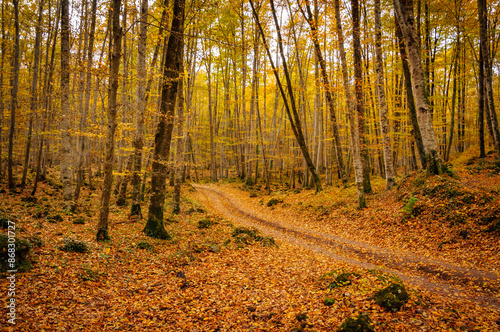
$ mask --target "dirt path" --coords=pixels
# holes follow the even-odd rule
[[[293,226],[271,213],[264,215],[248,208],[229,193],[218,187],[209,185],[193,185],[202,194],[200,198],[208,209],[215,213],[220,214],[236,223],[255,227],[266,233],[285,241],[323,254],[335,259],[366,268],[377,269],[397,275],[401,279],[410,284],[449,297],[471,300],[483,306],[488,306],[500,308],[500,300],[498,296],[500,288],[500,280],[496,274],[492,272],[462,267],[439,260],[432,259],[401,251],[396,252],[362,242],[345,239],[330,234],[320,233],[307,228]]]

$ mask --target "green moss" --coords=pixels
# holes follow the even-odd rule
[[[265,204],[269,207],[279,204],[283,202],[283,200],[276,198],[272,198]]]
[[[339,274],[338,274],[333,281],[329,284],[328,288],[330,289],[343,287],[351,284],[351,276],[354,274],[347,272],[343,272]]]
[[[392,283],[388,286],[380,290],[375,293],[374,297],[376,304],[388,310],[396,311],[400,309],[402,306],[408,302],[409,296],[403,284],[399,283]]]
[[[152,251],[154,250],[154,246],[148,242],[142,241],[135,246],[140,249]]]
[[[206,219],[199,220],[197,226],[200,229],[205,229],[209,228],[216,223],[213,220],[205,218]]]
[[[144,229],[143,230],[144,234],[150,237],[155,238],[166,240],[170,240],[172,238],[171,237],[165,229],[163,225],[164,224],[157,221],[157,220],[149,218],[147,222]]]
[[[331,298],[327,297],[323,300],[324,305],[327,306],[332,306],[335,302],[335,300]]]
[[[65,238],[62,243],[59,247],[60,250],[68,252],[86,253],[90,251],[87,244],[81,240],[69,238]]]
[[[370,332],[375,331],[374,327],[371,320],[369,316],[365,314],[362,314],[355,318],[351,317],[342,323],[338,330],[338,332]]]

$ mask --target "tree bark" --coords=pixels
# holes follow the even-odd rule
[[[358,0],[351,0],[353,28],[354,75],[355,81],[356,112],[358,116],[358,127],[357,129],[359,138],[361,157],[361,161],[363,172],[363,189],[366,194],[372,192],[370,179],[369,160],[368,151],[364,133],[365,133],[365,111],[363,91],[363,83],[362,62],[360,36],[360,28],[359,5]]]
[[[364,177],[362,165],[362,158],[360,148],[360,144],[359,135],[355,111],[355,105],[350,91],[346,55],[344,47],[344,40],[341,22],[340,11],[340,5],[339,0],[334,0],[337,36],[341,61],[344,93],[347,101],[350,133],[353,153],[353,162],[355,174],[355,181],[357,189],[358,203],[358,207],[362,208],[366,207],[366,202],[363,184],[363,176]]]
[[[381,9],[380,6],[380,0],[375,0],[375,7],[374,5],[375,13],[375,39],[376,61],[377,83],[376,85],[379,98],[379,112],[380,122],[383,144],[383,150],[385,171],[386,183],[386,189],[391,190],[395,185],[393,164],[392,157],[393,153],[391,143],[388,119],[388,110],[385,93],[383,56],[382,49]]]
[[[183,59],[183,51],[182,46],[184,14],[184,0],[175,0],[173,8],[173,17],[164,64],[163,79],[160,110],[160,117],[155,136],[154,154],[152,164],[151,194],[150,198],[148,219],[143,232],[150,237],[166,239],[171,237],[164,228],[163,219],[167,170],[167,163],[170,152],[170,144],[172,135],[175,110],[175,105],[179,80],[181,76],[180,70]]]
[[[113,0],[110,21],[112,26],[110,42],[110,81],[108,91],[107,125],[105,151],[104,172],[104,177],[102,186],[101,201],[98,228],[96,238],[97,241],[104,241],[109,240],[108,227],[109,207],[112,187],[115,143],[114,141],[117,124],[117,92],[119,83],[119,79],[118,75],[121,55],[121,45],[123,30],[120,26],[120,14],[121,0]]]
[[[73,194],[73,183],[72,179],[73,175],[71,151],[72,153],[71,131],[71,117],[70,84],[70,41],[69,18],[69,0],[61,0],[61,79],[61,131],[60,172],[62,185],[63,197],[66,211],[74,209]]]
[[[429,105],[420,55],[420,49],[414,25],[413,10],[412,0],[393,0],[397,19],[400,25],[405,41],[411,73],[411,77],[413,90],[413,94],[416,106],[418,122],[419,124],[426,157],[426,162],[427,170],[433,174],[442,174],[446,169],[439,152],[432,122],[432,113]]]
[[[490,54],[488,44],[488,35],[487,0],[477,0],[480,29],[480,49],[481,47],[484,69],[484,77],[485,101],[487,105],[486,109],[487,111],[487,120],[489,123],[490,132],[494,146],[498,153],[500,159],[500,136],[497,118],[494,103],[492,83],[492,72]]]

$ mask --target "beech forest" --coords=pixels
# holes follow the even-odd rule
[[[7,331],[342,331],[500,331],[500,1],[488,0],[0,0],[0,296],[2,302],[0,329]]]

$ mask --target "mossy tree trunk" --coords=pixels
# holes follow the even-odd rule
[[[184,0],[175,0],[174,2],[172,23],[166,51],[163,73],[163,80],[160,109],[160,117],[156,131],[152,167],[151,192],[147,222],[143,232],[147,235],[154,238],[167,239],[170,237],[164,227],[163,220],[167,171],[167,164],[170,152],[170,144],[172,135],[174,120],[175,108],[179,79],[182,78],[180,71],[183,58],[183,42]]]

